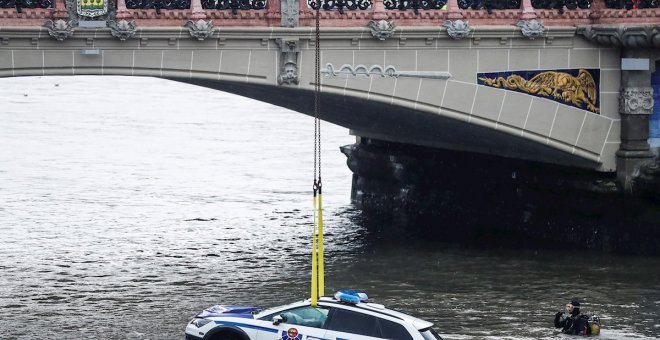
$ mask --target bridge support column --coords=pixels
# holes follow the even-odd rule
[[[117,6],[117,11],[116,18],[119,19],[123,19],[127,20],[132,19],[132,15],[131,14],[128,10],[126,6],[125,0],[117,0],[116,4]]]
[[[658,30],[660,26],[656,25],[622,25],[587,25],[578,27],[578,33],[594,43],[621,49],[623,58],[641,59],[636,62],[631,61],[630,67],[622,67],[621,76],[621,90],[619,100],[619,111],[621,118],[620,147],[617,153],[617,175],[618,183],[626,195],[646,195],[660,189],[660,164],[653,161],[653,155],[648,144],[650,115],[653,109],[653,89],[651,85],[651,74],[655,66],[654,55],[660,46]],[[603,8],[604,2],[596,2],[589,17],[597,21],[603,14]]]
[[[359,137],[355,144],[345,146],[340,149],[347,157],[347,165],[353,173],[352,201],[360,210],[363,226],[387,238],[400,238],[402,234],[413,234],[424,238],[501,246],[556,247],[588,248],[619,252],[660,254],[660,236],[658,198],[621,196],[613,174],[592,170],[526,161],[481,154],[432,148]]]
[[[297,0],[282,0],[280,4],[281,23],[281,27],[288,27],[292,28],[294,27],[298,27],[300,23],[300,11],[301,1]]]
[[[53,2],[53,6],[54,10],[52,16],[54,20],[61,19],[67,19],[68,17],[68,13],[66,9],[64,1],[60,1],[59,5],[57,0],[56,0],[54,1]]]
[[[193,20],[201,20],[206,19],[207,16],[203,8],[200,0],[192,0],[191,3],[191,9],[192,13],[191,18]]]
[[[372,15],[373,20],[385,20],[388,18],[384,4],[383,0],[374,0],[373,3],[374,10],[373,13],[373,17]]]
[[[531,3],[531,0],[523,0],[522,3],[522,12],[521,19],[524,20],[529,20],[536,19],[537,17],[536,12],[534,8]]]
[[[653,109],[653,89],[651,85],[651,70],[622,70],[621,91],[619,101],[619,110],[621,118],[621,141],[620,148],[617,154],[617,178],[625,193],[630,194],[637,193],[641,188],[635,188],[635,180],[639,178],[644,167],[651,164],[654,156],[648,143],[649,133],[649,119]],[[642,58],[650,60],[650,53],[645,50],[624,50],[623,58]]]
[[[460,9],[458,5],[458,0],[448,0],[447,3],[447,19],[452,20],[462,19],[463,15],[461,14]]]

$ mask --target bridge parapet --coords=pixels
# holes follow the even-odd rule
[[[353,10],[329,6],[321,12],[321,26],[326,27],[363,27],[373,20],[394,20],[397,26],[440,26],[447,20],[468,20],[471,26],[491,25],[515,25],[521,20],[540,20],[547,26],[569,26],[603,24],[657,24],[660,20],[660,9],[657,1],[643,0],[567,0],[552,2],[541,0],[445,0],[436,0],[430,8],[405,6],[394,0],[363,0],[366,8]],[[314,11],[305,0],[274,0],[268,1],[252,0],[245,6],[235,5],[233,0],[202,0],[182,1],[171,6],[161,5],[162,0],[116,0],[117,19],[136,20],[139,26],[182,26],[188,20],[213,19],[215,26],[235,27],[240,26],[260,27],[301,26],[314,27]],[[16,0],[0,0],[0,26],[42,26],[44,20],[69,19],[64,0],[42,0],[38,1]],[[281,19],[288,16],[295,17],[295,22],[287,23]]]

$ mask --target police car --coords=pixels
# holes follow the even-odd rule
[[[309,299],[288,305],[262,310],[255,307],[235,306],[214,306],[199,313],[186,327],[186,340],[370,340],[383,339],[406,340],[443,340],[432,327],[432,323],[398,312],[386,308],[382,305],[366,302],[366,296],[361,292],[359,296],[353,290],[348,293],[339,292],[333,297],[321,297],[315,308]]]

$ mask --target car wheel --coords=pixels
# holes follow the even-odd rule
[[[214,334],[206,340],[248,340],[250,339],[245,339],[242,335],[235,331],[231,330],[224,330]]]

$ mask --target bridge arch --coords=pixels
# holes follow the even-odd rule
[[[456,40],[441,37],[441,27],[406,28],[396,39],[381,41],[372,39],[367,28],[328,28],[323,35],[321,64],[328,76],[322,77],[323,119],[348,128],[356,135],[406,143],[491,154],[609,171],[615,169],[615,153],[618,148],[618,125],[619,49],[601,48],[575,35],[575,27],[555,27],[540,41],[530,41],[512,28],[487,28],[475,30],[472,39]],[[191,38],[183,28],[143,28],[133,38],[122,42],[111,36],[108,29],[76,30],[74,36],[61,42],[49,38],[47,29],[36,27],[0,29],[7,42],[0,45],[0,76],[92,75],[150,76],[185,82],[241,95],[305,113],[312,113],[313,67],[314,47],[310,28],[223,28],[216,38],[201,41]],[[480,84],[477,74],[576,69],[596,69],[603,82],[598,89],[599,112],[595,113],[554,100]],[[283,78],[285,61],[294,61],[297,73],[296,79]],[[283,41],[293,41],[294,49],[283,49]]]

